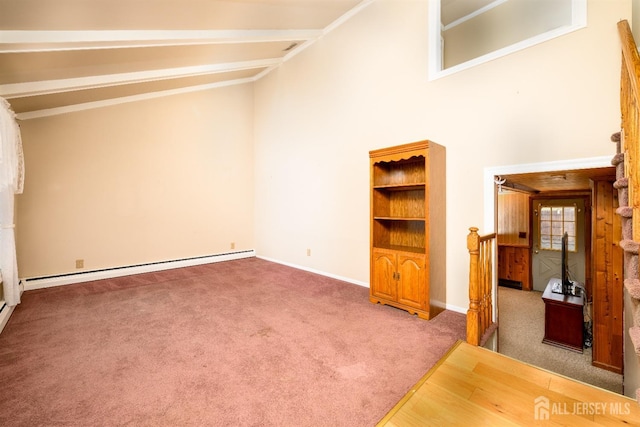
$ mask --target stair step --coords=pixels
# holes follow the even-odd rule
[[[615,166],[624,162],[624,153],[617,153],[612,159],[611,163],[614,167]]]
[[[635,350],[636,354],[640,354],[640,327],[638,326],[633,326],[629,328],[629,335],[630,337]]]
[[[629,294],[632,298],[640,300],[640,280],[636,278],[637,279],[628,279],[624,280],[624,285],[627,290]]]
[[[627,177],[623,177],[619,178],[614,182],[613,187],[616,189],[621,189],[628,188],[628,185],[629,181]]]
[[[619,244],[622,249],[626,252],[631,254],[638,255],[639,251],[640,245],[639,243],[632,240],[621,240]]]
[[[633,212],[632,208],[631,208],[627,206],[621,206],[616,209],[616,213],[622,217],[625,218],[632,218]]]
[[[620,142],[621,138],[621,132],[615,132],[617,133],[613,133],[610,138],[612,142]]]

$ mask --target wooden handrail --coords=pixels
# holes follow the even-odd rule
[[[640,59],[628,21],[623,20],[618,22],[617,26],[621,42],[621,46],[623,59],[623,69],[626,70],[627,74],[631,76],[640,76]],[[633,94],[637,96],[640,88],[637,79],[633,79],[630,83]]]
[[[469,308],[467,312],[467,342],[473,345],[479,345],[483,336],[493,323],[493,303],[492,299],[493,279],[493,266],[495,233],[482,236],[478,235],[478,227],[471,227],[467,240],[467,246],[470,256],[469,289]]]
[[[620,89],[621,131],[618,153],[623,153],[624,175],[626,179],[626,198],[627,205],[623,214],[624,218],[629,218],[629,208],[631,212],[631,232],[623,232],[622,239],[640,242],[640,170],[638,164],[640,160],[640,66],[640,56],[628,22],[624,20],[617,23],[621,44],[622,62],[621,66]],[[631,324],[627,336],[630,340],[629,347],[637,349],[640,343],[634,330],[640,321],[640,316],[637,311],[633,311]],[[627,268],[629,261],[625,260],[624,277],[624,286],[632,286],[639,278],[636,268]],[[636,389],[635,395],[640,397],[640,389]],[[624,180],[621,184],[624,189]],[[629,258],[625,254],[625,259]],[[633,369],[637,369],[636,365]]]
[[[640,242],[640,173],[638,169],[639,153],[639,137],[640,111],[639,107],[640,93],[640,57],[628,22],[624,20],[617,23],[621,43],[622,57],[620,102],[622,121],[621,150],[624,154],[624,162],[625,176],[628,180],[628,191],[629,205],[633,211],[632,223],[633,241]]]

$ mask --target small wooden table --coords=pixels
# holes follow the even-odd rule
[[[582,297],[554,293],[551,289],[554,282],[560,280],[551,278],[542,296],[545,306],[545,334],[542,342],[548,344],[582,353],[583,351],[584,316],[583,311],[584,301]]]

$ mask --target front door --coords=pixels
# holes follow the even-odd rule
[[[543,292],[551,278],[562,278],[561,263],[561,237],[566,230],[573,241],[568,252],[569,278],[583,284],[585,283],[585,228],[584,198],[574,199],[535,199],[533,205],[533,216],[532,272],[533,286],[534,290]]]

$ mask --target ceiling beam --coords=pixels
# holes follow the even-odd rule
[[[213,83],[182,88],[166,90],[122,97],[71,105],[20,113],[16,113],[17,120],[26,120],[63,114],[110,106],[131,102],[140,101],[180,94],[188,93],[241,84],[250,83],[255,81],[255,76],[251,78],[246,78]]]
[[[259,68],[271,67],[281,63],[282,58],[265,59],[230,63],[212,64],[184,67],[104,75],[100,75],[56,80],[26,82],[0,85],[0,96],[8,99],[29,96],[43,95],[70,91],[87,89],[165,79],[188,77]]]
[[[84,31],[0,31],[0,53],[10,53],[56,51],[145,47],[206,44],[271,42],[284,41],[303,41],[317,39],[323,35],[323,30],[304,29],[306,30],[120,30]]]

